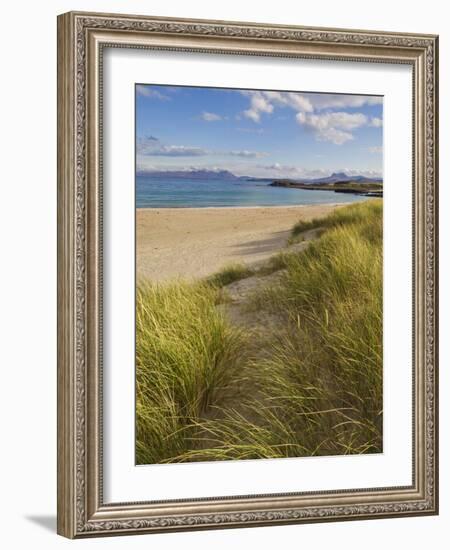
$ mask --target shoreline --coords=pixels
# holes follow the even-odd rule
[[[300,220],[306,221],[316,218],[324,217],[334,210],[348,203],[334,203],[332,204],[304,205],[262,206],[218,207],[136,208],[136,273],[138,281],[145,279],[155,282],[165,282],[179,278],[190,280],[203,278],[219,271],[226,265],[237,264],[253,266],[265,261],[285,247],[293,226]]]
[[[333,207],[354,204],[351,202],[337,202],[333,203],[302,204],[282,205],[268,205],[266,206],[262,205],[240,206],[166,206],[144,207],[136,207],[136,212],[140,211],[171,210],[193,210],[191,211],[197,210],[201,211],[210,210],[222,210],[253,209],[285,209],[298,208],[321,207]]]

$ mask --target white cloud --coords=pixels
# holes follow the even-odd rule
[[[307,112],[311,112],[313,108],[309,100],[302,95],[294,92],[259,91],[241,91],[242,94],[250,98],[250,108],[243,112],[244,116],[256,122],[260,122],[262,112],[263,113],[272,113],[274,109],[274,106],[283,107],[289,107],[295,110],[299,110]]]
[[[157,168],[156,166],[148,162],[148,159],[140,157],[138,157],[136,165],[136,168],[137,172],[155,171]]]
[[[286,107],[296,111],[296,118],[298,123],[312,129],[318,141],[329,141],[338,145],[354,139],[351,131],[362,126],[382,127],[382,119],[377,117],[370,118],[362,113],[350,113],[342,111],[321,113],[322,110],[359,108],[365,105],[381,105],[384,98],[377,96],[363,96],[343,94],[322,94],[272,91],[241,91],[243,95],[250,98],[250,108],[243,112],[244,116],[258,123],[263,113],[272,113],[275,107]]]
[[[154,156],[202,156],[208,154],[207,150],[197,147],[192,147],[181,145],[161,145],[158,149],[154,149],[151,154]]]
[[[338,173],[342,172],[349,176],[356,176],[360,175],[368,177],[378,178],[382,177],[382,172],[377,170],[369,169],[363,169],[344,167],[342,167],[332,171]]]
[[[170,145],[162,143],[159,139],[151,135],[138,139],[137,145],[137,153],[139,157],[189,157],[212,156],[231,156],[246,159],[262,158],[268,156],[267,152],[260,151],[240,150],[213,150],[195,146],[177,145]]]
[[[346,142],[354,139],[354,137],[351,133],[336,129],[336,128],[331,127],[323,130],[316,131],[316,139],[319,141],[329,141],[336,145],[341,145]]]
[[[138,155],[153,156],[182,157],[190,157],[207,155],[210,151],[199,147],[194,147],[182,145],[166,145],[161,143],[159,139],[153,136],[149,136],[144,138],[140,138],[137,143],[137,151]]]
[[[319,168],[311,169],[296,165],[282,164],[276,162],[272,164],[262,164],[253,166],[251,174],[245,172],[246,167],[239,168],[237,167],[228,167],[233,173],[245,175],[253,175],[259,177],[264,177],[300,179],[309,179],[325,177],[329,176],[333,173],[344,173],[349,176],[356,176],[360,175],[368,177],[381,177],[381,172],[374,170],[363,169],[335,166],[331,168]]]
[[[276,177],[305,178],[305,179],[318,177],[327,176],[331,173],[329,170],[317,168],[318,169],[309,169],[296,165],[287,165],[276,162],[269,165],[259,165],[259,167],[265,171],[271,173],[265,175]]]
[[[222,117],[219,115],[215,113],[204,111],[201,116],[202,119],[208,122],[217,121],[222,120]]]
[[[377,127],[381,127],[383,126],[383,122],[382,118],[376,117],[372,117],[370,122],[370,126]]]
[[[361,113],[357,113],[335,112],[319,114],[306,114],[301,112],[296,115],[296,119],[299,124],[313,131],[315,136],[318,141],[329,141],[337,145],[340,145],[355,138],[350,131],[368,124],[368,117]]]
[[[260,176],[279,178],[283,177],[295,179],[309,179],[327,177],[334,173],[344,173],[349,176],[354,176],[381,177],[381,173],[375,170],[371,170],[345,167],[335,167],[331,169],[320,168],[314,169],[310,169],[295,165],[285,165],[278,163],[274,163],[269,165],[259,165],[257,169]]]
[[[304,95],[299,93],[293,92],[280,92],[269,91],[265,92],[262,92],[266,98],[268,100],[274,103],[279,106],[286,106],[298,111],[308,112],[312,112],[314,108],[310,100]]]
[[[246,116],[259,123],[261,112],[271,113],[274,106],[283,107],[288,107],[299,112],[303,112],[310,113],[327,109],[337,109],[358,108],[368,105],[381,105],[384,98],[377,96],[363,96],[344,94],[298,93],[300,92],[266,91],[249,91],[245,90],[240,93],[250,98],[251,105],[249,110],[243,112]]]
[[[265,170],[279,172],[288,173],[292,174],[293,173],[299,173],[303,171],[296,166],[292,165],[284,165],[277,162],[276,163],[269,165],[262,166]]]
[[[373,154],[378,154],[382,153],[383,149],[382,146],[371,146],[373,147],[368,147],[367,151]]]
[[[273,105],[264,97],[263,93],[259,92],[244,92],[244,94],[250,96],[250,108],[242,113],[245,114],[243,115],[257,123],[260,122],[261,113],[267,113],[269,114],[273,112]]]
[[[255,151],[243,150],[233,150],[228,152],[229,156],[233,156],[245,158],[260,158],[268,156],[268,153],[264,152]]]
[[[330,127],[340,128],[346,130],[352,130],[367,124],[367,116],[361,113],[332,112],[318,115],[314,114],[308,115],[301,113],[297,114],[297,119],[312,125],[320,129],[324,129]]]
[[[170,97],[149,86],[140,85],[136,85],[136,93],[139,95],[144,97],[157,99],[165,101],[172,99]]]
[[[320,94],[308,93],[303,96],[310,101],[315,111],[316,110],[321,110],[335,108],[359,108],[368,105],[381,105],[383,101],[383,98],[379,96],[367,96],[343,94]]]

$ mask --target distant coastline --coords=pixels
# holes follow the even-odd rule
[[[289,180],[275,180],[271,183],[269,185],[273,187],[280,187],[294,189],[299,189],[311,191],[331,191],[338,193],[357,195],[372,197],[383,197],[383,187],[382,183],[372,181],[364,182],[356,182],[350,179],[331,183],[323,183],[309,184],[297,182],[293,182]]]
[[[234,181],[242,179],[231,172],[227,170],[214,170],[200,169],[198,170],[165,170],[137,171],[136,175],[138,176],[152,178],[162,178],[167,177],[173,179],[186,179],[209,180],[229,180]]]

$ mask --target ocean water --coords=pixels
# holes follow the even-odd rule
[[[267,181],[201,180],[196,179],[160,178],[144,176],[136,176],[136,208],[184,207],[215,207],[304,205],[334,203],[350,203],[363,200],[366,198],[349,194],[335,193],[331,191],[319,191],[271,187]]]

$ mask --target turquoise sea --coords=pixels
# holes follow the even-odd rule
[[[335,193],[331,191],[319,191],[271,187],[268,181],[260,180],[256,181],[234,180],[198,180],[200,179],[137,176],[136,181],[136,208],[184,207],[222,207],[303,205],[333,203],[349,203],[363,200],[367,197],[348,194]]]

